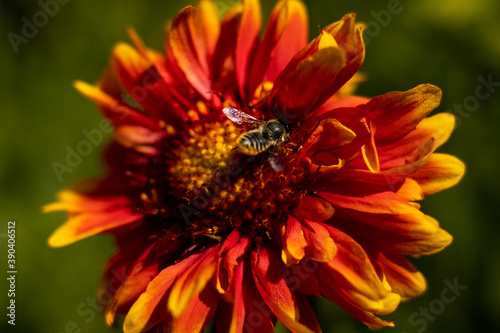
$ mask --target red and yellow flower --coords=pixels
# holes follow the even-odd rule
[[[118,43],[114,49],[109,68],[96,86],[76,81],[76,89],[96,103],[114,128],[115,138],[105,152],[108,175],[61,192],[57,202],[45,206],[45,211],[67,210],[69,218],[48,240],[56,248],[99,233],[113,234],[119,250],[107,263],[101,288],[113,294],[104,311],[107,322],[113,325],[118,314],[125,314],[124,332],[201,332],[213,318],[220,332],[272,331],[278,319],[293,332],[321,331],[307,296],[327,297],[374,330],[394,323],[378,318],[394,311],[401,300],[421,294],[427,287],[423,276],[405,257],[436,253],[450,243],[452,238],[433,218],[420,212],[418,200],[456,184],[464,173],[464,164],[453,156],[435,152],[448,138],[454,126],[454,116],[443,112],[427,117],[440,103],[441,89],[427,84],[402,92],[392,92],[370,99],[350,94],[358,79],[357,73],[365,57],[361,25],[357,24],[353,13],[322,29],[318,37],[308,43],[306,8],[299,0],[281,0],[276,4],[262,39],[260,5],[257,0],[247,0],[227,12],[220,23],[213,1],[201,0],[198,6],[181,9],[167,30],[164,54],[147,48],[133,30],[128,30],[133,45]],[[235,152],[239,136],[253,127],[231,123],[220,110],[232,106],[263,120],[274,119],[276,109],[295,131],[283,144],[251,157]],[[271,154],[283,154],[284,169],[278,173],[266,162]]]

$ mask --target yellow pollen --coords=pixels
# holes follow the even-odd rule
[[[199,125],[195,128],[188,131],[190,138],[184,141],[179,143],[178,156],[179,158],[176,164],[172,165],[169,171],[180,185],[182,184],[186,189],[192,189],[205,183],[210,181],[217,171],[228,164],[228,160],[231,159],[232,154],[231,150],[236,147],[236,142],[231,134],[238,129],[228,120],[221,124],[208,124],[204,126]]]

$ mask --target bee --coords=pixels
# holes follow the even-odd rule
[[[238,152],[245,155],[254,156],[266,151],[272,147],[277,147],[287,139],[292,131],[289,123],[280,117],[266,121],[260,120],[242,111],[232,107],[225,107],[222,111],[231,121],[237,124],[247,123],[259,125],[258,128],[242,134],[237,140],[238,146],[237,145]],[[276,150],[269,158],[270,165],[276,172],[280,172],[284,168],[280,158],[279,154]],[[273,113],[277,114],[277,110],[273,108]]]

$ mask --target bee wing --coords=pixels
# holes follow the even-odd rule
[[[278,173],[282,171],[284,167],[284,159],[280,151],[276,151],[271,155],[270,155],[268,159],[271,166],[274,171]]]
[[[246,123],[250,123],[263,124],[264,122],[242,111],[232,107],[227,107],[222,110],[222,111],[230,120],[237,124]]]

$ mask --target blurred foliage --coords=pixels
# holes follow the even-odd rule
[[[9,31],[21,35],[24,16],[30,20],[41,8],[39,2],[24,0],[5,0],[0,3],[0,30],[3,36],[0,52],[1,129],[0,134],[0,201],[1,205],[0,234],[1,253],[6,253],[5,233],[8,219],[17,220],[17,332],[117,332],[120,328],[107,328],[101,315],[85,303],[94,298],[102,267],[114,250],[111,239],[105,236],[91,238],[62,249],[49,249],[45,242],[53,230],[65,220],[64,214],[41,215],[40,206],[54,200],[57,191],[73,183],[102,173],[99,155],[103,145],[97,146],[78,166],[58,180],[51,165],[55,160],[64,164],[67,146],[74,147],[84,138],[82,131],[97,128],[101,118],[93,104],[75,92],[71,84],[76,78],[94,83],[105,68],[111,48],[117,41],[126,39],[125,26],[135,26],[148,45],[161,50],[164,26],[188,1],[71,1],[58,7],[58,12],[25,44],[20,44],[17,54],[7,38]],[[478,109],[461,118],[461,122],[449,141],[440,151],[456,155],[468,165],[466,177],[456,188],[426,198],[422,204],[424,211],[438,219],[444,228],[455,237],[453,244],[439,254],[415,259],[415,263],[428,279],[429,291],[421,297],[404,303],[387,320],[395,320],[396,329],[385,329],[392,332],[451,332],[500,331],[500,263],[498,211],[500,200],[499,154],[500,92],[499,88],[487,99],[481,100]],[[451,111],[475,93],[479,76],[500,82],[500,2],[496,0],[457,0],[353,1],[323,0],[307,2],[310,18],[310,38],[316,36],[320,28],[339,19],[347,12],[356,12],[359,20],[369,24],[366,60],[362,70],[369,78],[359,89],[360,94],[372,96],[395,90],[406,90],[421,83],[432,83],[442,88],[444,95],[439,111]],[[324,332],[369,332],[366,328],[329,301],[314,301]],[[438,315],[427,321],[427,326],[410,322],[424,308],[435,306],[447,281],[455,280],[468,287]],[[398,12],[385,17],[383,11],[398,3]],[[13,332],[2,314],[1,332]],[[262,6],[267,17],[274,2],[265,1]],[[235,1],[221,0],[222,5]],[[6,297],[2,283],[2,300]]]

